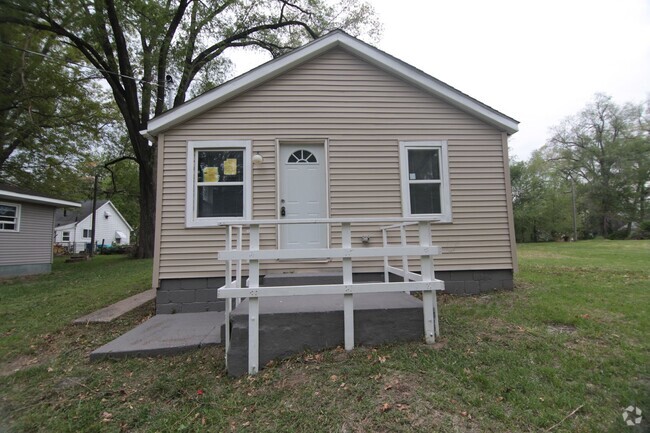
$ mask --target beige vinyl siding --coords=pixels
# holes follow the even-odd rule
[[[337,48],[166,132],[162,144],[162,189],[159,275],[160,279],[217,276],[223,275],[223,265],[216,260],[216,253],[224,247],[225,228],[185,228],[186,145],[188,140],[252,140],[254,151],[264,156],[264,163],[253,168],[253,218],[277,218],[276,173],[276,147],[278,141],[299,139],[326,140],[328,145],[329,187],[329,209],[331,217],[402,216],[399,164],[399,141],[418,140],[448,140],[448,145],[453,223],[433,225],[433,242],[443,247],[443,254],[436,262],[436,270],[509,269],[513,268],[508,215],[501,131]],[[339,268],[341,263],[291,263],[270,261],[262,263],[262,273],[330,267]],[[380,224],[353,225],[353,244],[360,245],[361,236],[370,235],[371,246],[381,246]],[[274,248],[278,245],[276,227],[261,227],[261,248]],[[381,261],[354,261],[354,272],[381,272]],[[334,226],[331,231],[331,246],[340,245],[340,227]],[[409,238],[417,242],[416,228],[411,228]],[[397,233],[390,240],[397,242]]]
[[[54,207],[28,203],[22,203],[6,200],[2,202],[21,205],[20,226],[20,232],[14,232],[0,231],[0,266],[11,265],[46,264],[52,263],[53,229]]]

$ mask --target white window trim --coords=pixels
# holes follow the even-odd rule
[[[21,204],[16,203],[4,202],[0,202],[0,205],[10,206],[16,208],[16,217],[15,228],[10,230],[11,229],[0,229],[0,232],[6,232],[11,233],[20,232],[21,210]]]
[[[252,154],[252,144],[250,140],[220,140],[216,141],[189,141],[187,148],[186,179],[186,191],[185,226],[189,228],[194,227],[208,227],[229,221],[233,221],[250,220],[252,213],[252,166],[251,162]],[[244,151],[243,158],[244,176],[243,185],[244,183],[243,217],[207,217],[199,218],[196,214],[196,186],[196,156],[197,150],[209,150],[211,149],[217,150],[226,149],[240,149]]]
[[[63,231],[62,230],[61,235],[62,242],[70,242],[71,238],[70,233],[70,231]],[[66,235],[67,233],[67,239],[65,239]]]
[[[451,200],[449,176],[447,142],[446,140],[439,140],[435,141],[399,141],[400,167],[400,175],[403,213],[403,217],[434,216],[439,217],[441,222],[452,222]],[[441,190],[441,214],[411,214],[410,210],[411,208],[409,186],[408,149],[421,148],[436,149],[440,150]]]

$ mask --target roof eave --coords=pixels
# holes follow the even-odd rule
[[[0,200],[4,199],[7,200],[18,200],[31,203],[49,205],[56,207],[81,207],[80,203],[57,199],[37,196],[9,191],[4,190],[0,190]]]

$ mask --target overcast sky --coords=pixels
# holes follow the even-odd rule
[[[543,145],[550,136],[549,130],[567,116],[577,113],[599,92],[611,95],[618,103],[643,101],[650,97],[650,0],[546,0],[542,2],[514,0],[370,0],[384,25],[383,35],[377,47],[521,122],[519,132],[510,138],[511,153],[520,159],[527,159],[532,151]],[[262,56],[238,55],[232,56],[239,74],[264,61]]]

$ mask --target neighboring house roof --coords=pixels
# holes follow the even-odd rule
[[[518,121],[488,106],[414,67],[340,30],[334,30],[326,35],[286,54],[262,65],[148,121],[148,129],[140,132],[144,135],[151,138],[236,96],[262,83],[272,79],[297,66],[325,52],[337,47],[344,48],[368,62],[441,99],[501,130],[511,134],[518,131]]]
[[[72,227],[83,221],[92,215],[93,209],[93,204],[92,200],[86,200],[81,203],[80,209],[72,210],[57,209],[55,212],[55,228],[58,229]],[[107,203],[114,209],[117,214],[124,222],[131,231],[133,230],[128,222],[110,200],[98,200],[96,203],[96,209],[99,209]]]
[[[0,200],[12,200],[47,205],[58,207],[62,206],[73,207],[80,207],[80,203],[60,199],[24,188],[2,183],[0,183]]]

